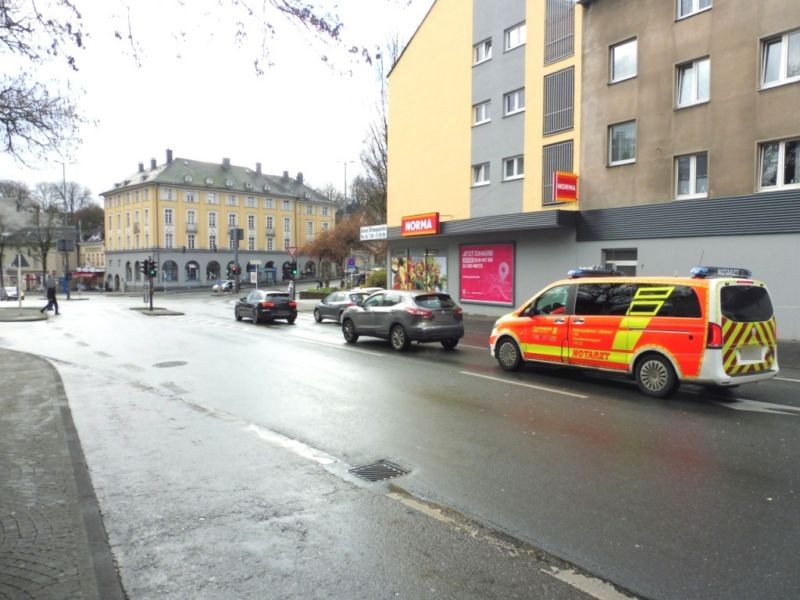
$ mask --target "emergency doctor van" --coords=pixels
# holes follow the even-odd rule
[[[633,378],[642,392],[653,397],[668,397],[682,382],[729,387],[769,379],[778,373],[776,322],[769,293],[764,283],[753,279],[747,269],[719,267],[695,267],[689,277],[639,277],[593,268],[570,271],[569,278],[550,284],[516,310],[498,319],[490,336],[490,351],[504,370],[518,370],[526,362],[553,363],[568,366],[623,373]]]

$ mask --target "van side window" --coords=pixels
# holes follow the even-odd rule
[[[533,306],[529,308],[526,312],[528,316],[547,314],[564,314],[566,310],[566,306],[568,298],[569,285],[561,285],[550,289],[545,292],[537,300]]]
[[[575,310],[575,315],[625,315],[630,305],[633,285],[628,284],[588,283],[578,285]]]
[[[698,318],[702,316],[700,304],[694,289],[689,286],[676,286],[652,284],[638,284],[631,303],[629,315],[694,318]]]

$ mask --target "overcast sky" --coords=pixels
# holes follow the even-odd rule
[[[96,197],[136,171],[139,163],[164,162],[167,148],[177,157],[213,162],[229,157],[233,164],[254,167],[257,161],[268,174],[303,172],[306,183],[317,189],[331,183],[341,191],[344,183],[344,161],[356,161],[346,167],[348,182],[360,172],[359,155],[370,124],[376,118],[380,86],[376,68],[317,42],[300,26],[278,17],[273,21],[278,33],[269,41],[271,65],[260,78],[254,74],[253,61],[258,51],[251,45],[260,41],[256,22],[249,40],[238,49],[232,40],[233,10],[220,8],[216,0],[192,0],[184,5],[157,0],[136,0],[130,14],[135,36],[143,50],[140,67],[126,49],[126,44],[112,38],[114,27],[124,25],[118,18],[128,15],[117,1],[86,3],[92,8],[82,15],[90,36],[86,51],[78,53],[80,72],[53,71],[54,85],[71,86],[83,114],[96,122],[82,128],[82,143],[66,162],[66,179],[88,187]],[[328,4],[341,14],[346,39],[367,47],[384,44],[395,35],[403,44],[414,32],[434,0],[331,0]],[[61,181],[63,168],[54,154],[52,161],[29,168],[0,155],[0,179],[20,180],[32,185],[40,181]],[[327,65],[320,57],[331,57]]]

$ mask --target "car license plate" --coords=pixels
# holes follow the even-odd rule
[[[747,362],[759,362],[763,360],[763,347],[756,345],[746,345],[739,348],[739,360]]]

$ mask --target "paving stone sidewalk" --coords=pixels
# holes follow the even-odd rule
[[[59,375],[54,367],[44,359],[27,354],[0,349],[0,461],[0,599],[125,599],[111,556],[101,518]]]

